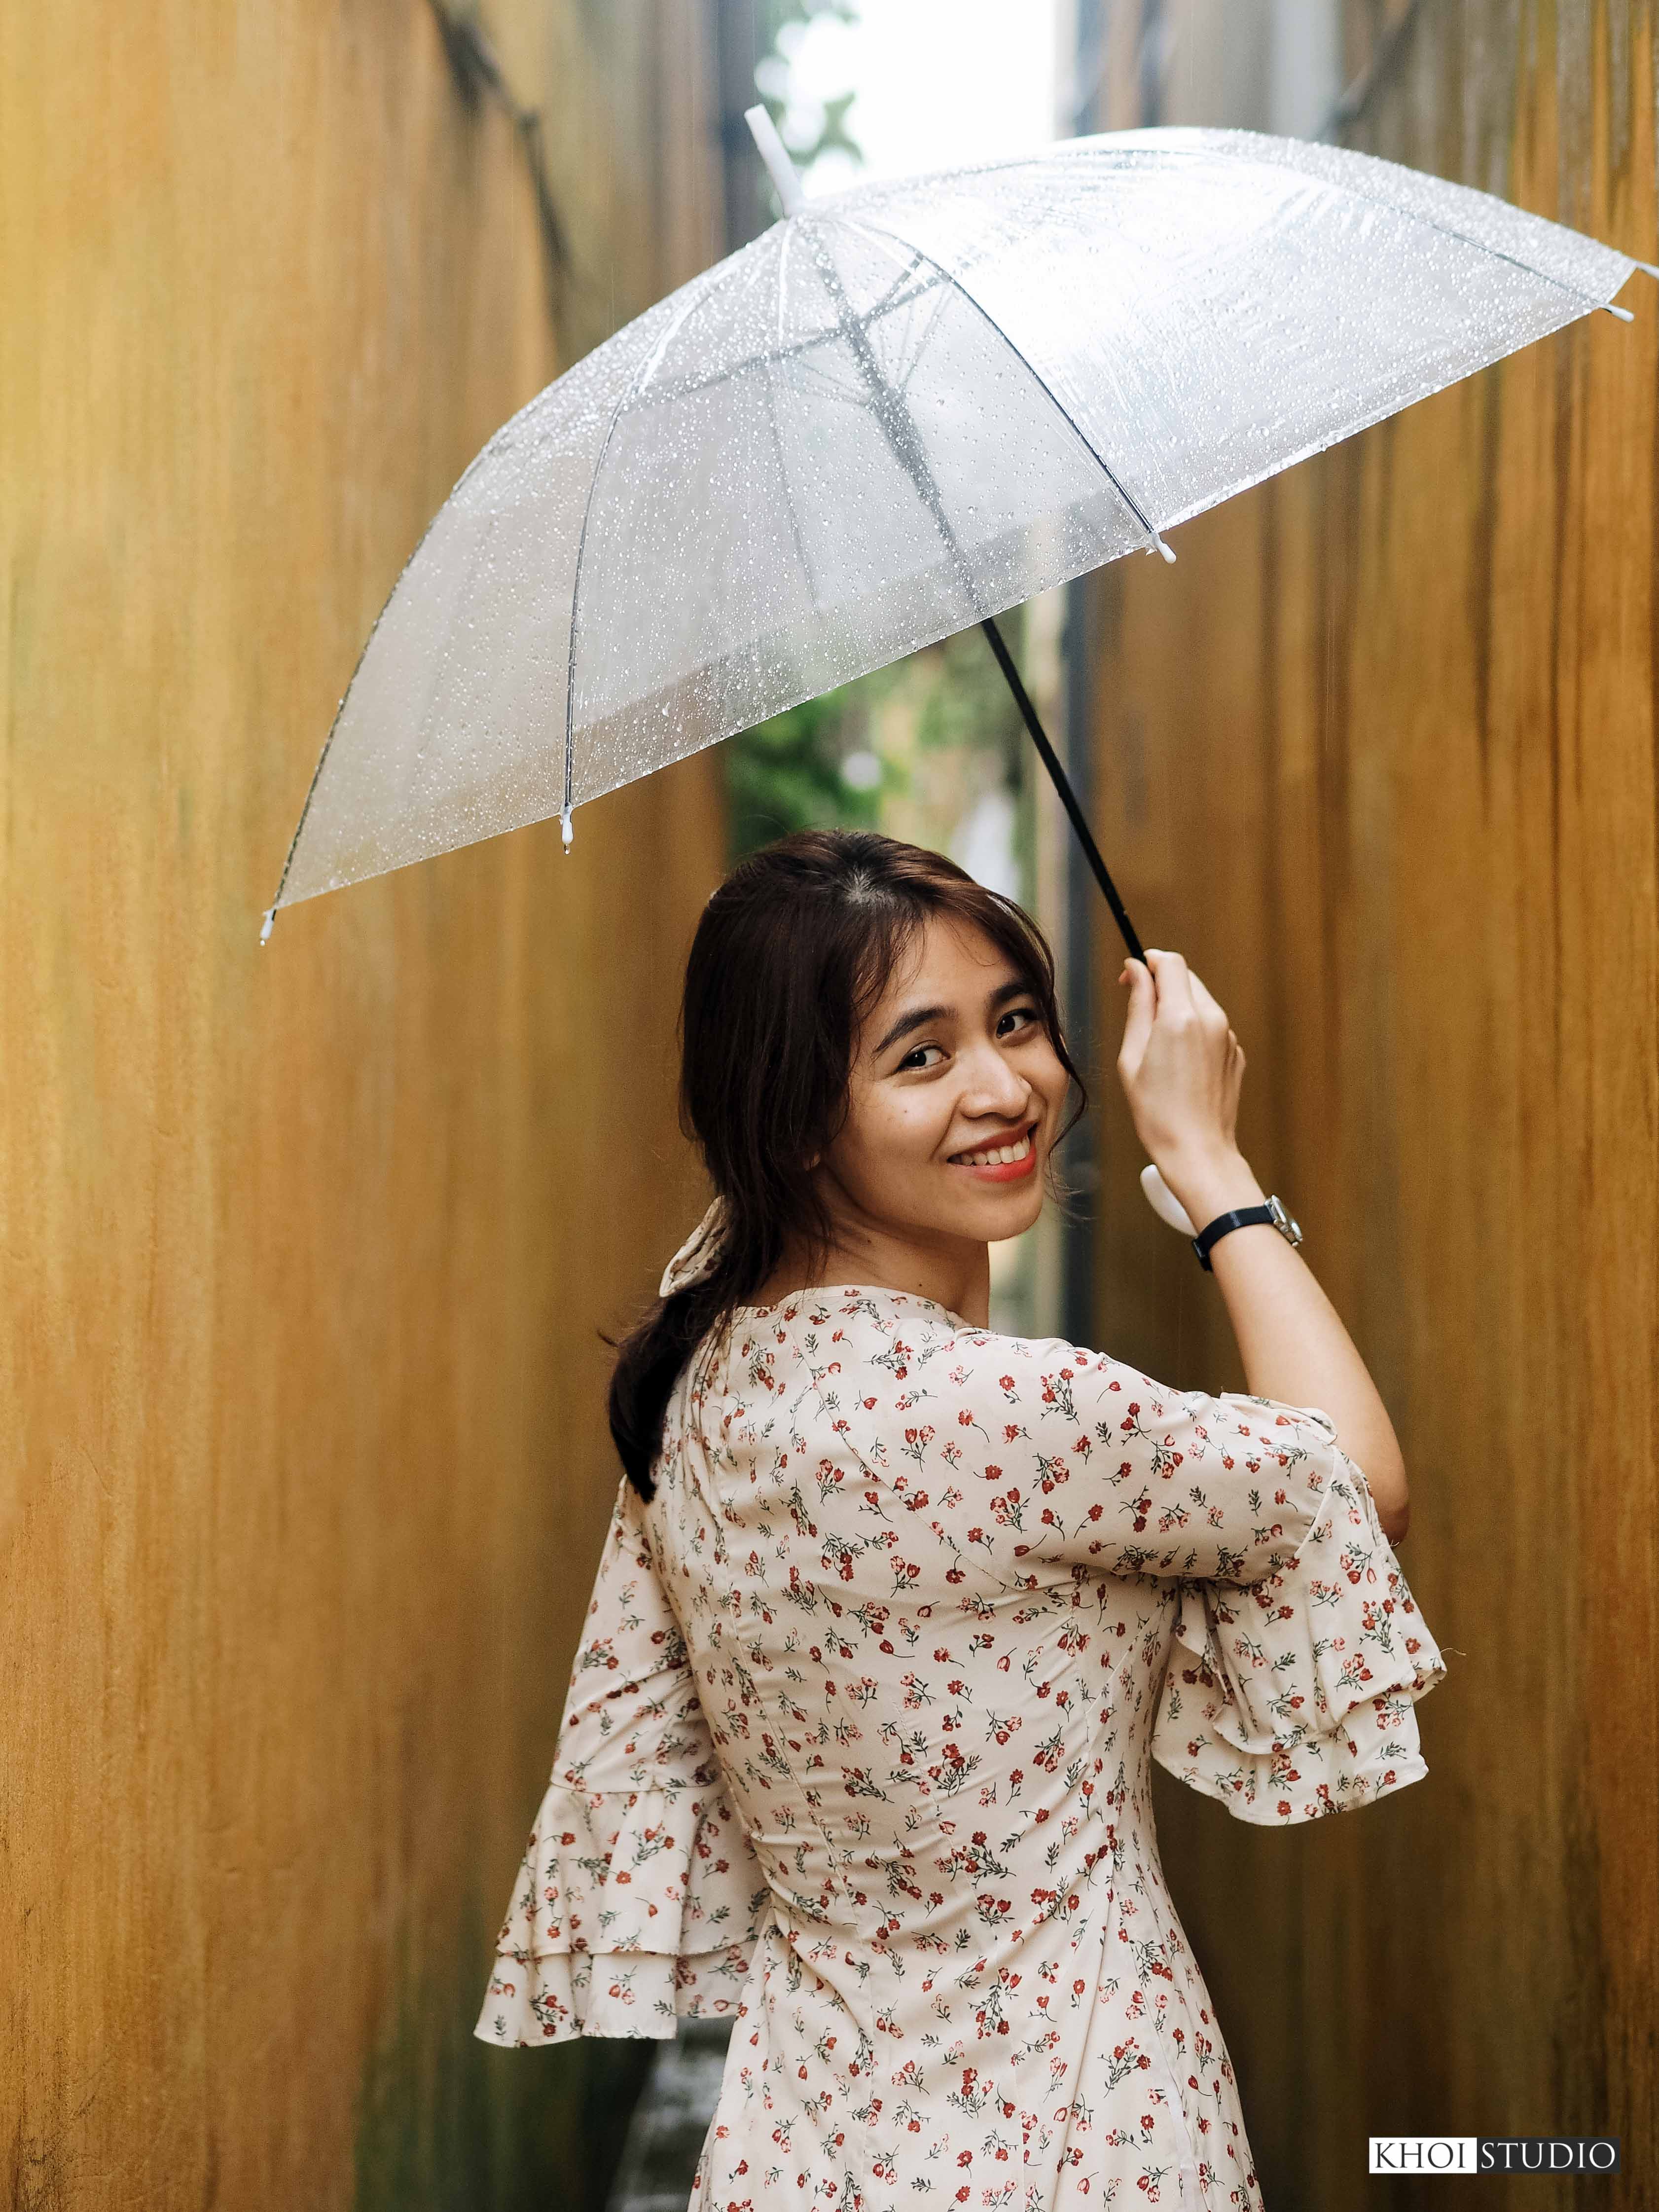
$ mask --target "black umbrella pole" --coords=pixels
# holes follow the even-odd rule
[[[1146,953],[1093,836],[1073,786],[1045,732],[994,619],[985,618],[981,624],[1045,768],[1055,788],[1132,957],[1145,963]]]

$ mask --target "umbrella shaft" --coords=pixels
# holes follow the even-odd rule
[[[1099,850],[1072,784],[1046,733],[995,621],[988,617],[981,624],[1044,766],[1056,790],[1120,931],[1131,957],[1146,962],[1144,949]]]

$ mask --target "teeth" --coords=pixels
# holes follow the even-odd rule
[[[955,1156],[963,1164],[975,1165],[991,1165],[1013,1163],[1026,1158],[1031,1151],[1031,1133],[1028,1132],[1016,1143],[981,1152]]]

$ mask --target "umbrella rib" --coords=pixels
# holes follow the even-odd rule
[[[1096,463],[1150,539],[1152,547],[1172,560],[1156,525],[1052,388],[1010,335],[955,273],[926,253],[920,254],[974,308],[1029,374]],[[914,253],[921,252],[907,240],[880,227],[859,221],[853,224]]]
[[[769,365],[765,377],[768,420],[770,427],[784,494],[784,504],[789,518],[793,540],[815,615],[821,615],[816,584],[801,532],[799,520],[790,489],[789,473],[780,428],[773,379]]]
[[[896,460],[913,484],[943,538],[977,619],[981,618],[981,605],[979,591],[924,454],[907,399],[885,374],[874,354],[865,324],[853,311],[835,264],[814,227],[806,231],[809,250],[841,321],[841,331],[871,391],[875,416]],[[902,429],[909,432],[908,447],[900,433]],[[949,281],[948,271],[939,271]]]
[[[743,359],[702,377],[688,378],[653,388],[646,402],[635,394],[629,404],[665,404],[700,394],[759,367],[769,366],[803,356],[829,345],[845,335],[841,325],[792,343],[745,356]],[[937,275],[927,283],[897,297],[892,292],[861,318],[866,325],[877,319],[896,313],[936,289],[941,280]]]
[[[913,252],[910,260],[892,281],[888,289],[868,309],[864,319],[866,323],[888,311],[890,307],[907,304],[897,301],[896,295],[914,270],[923,264],[925,257]]]
[[[870,403],[867,394],[848,388],[823,367],[802,359],[796,363],[801,374],[812,380],[825,398],[855,408],[863,414],[870,412]],[[756,365],[769,369],[778,364],[771,361],[763,361]]]
[[[939,288],[939,297],[915,344],[909,366],[905,371],[899,389],[906,392],[921,364],[927,345],[938,327],[954,287],[943,285]]]

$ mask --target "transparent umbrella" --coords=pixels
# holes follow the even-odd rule
[[[1487,195],[1352,151],[1239,131],[1164,129],[1082,138],[1024,157],[805,200],[763,109],[752,119],[786,210],[771,230],[659,303],[559,377],[490,440],[437,514],[377,621],[325,747],[265,929],[277,908],[532,822],[560,816],[568,846],[574,809],[817,693],[975,623],[983,623],[1133,952],[1140,948],[991,618],[1044,589],[1139,548],[1172,557],[1163,532],[1301,459],[1601,307],[1642,263]]]

